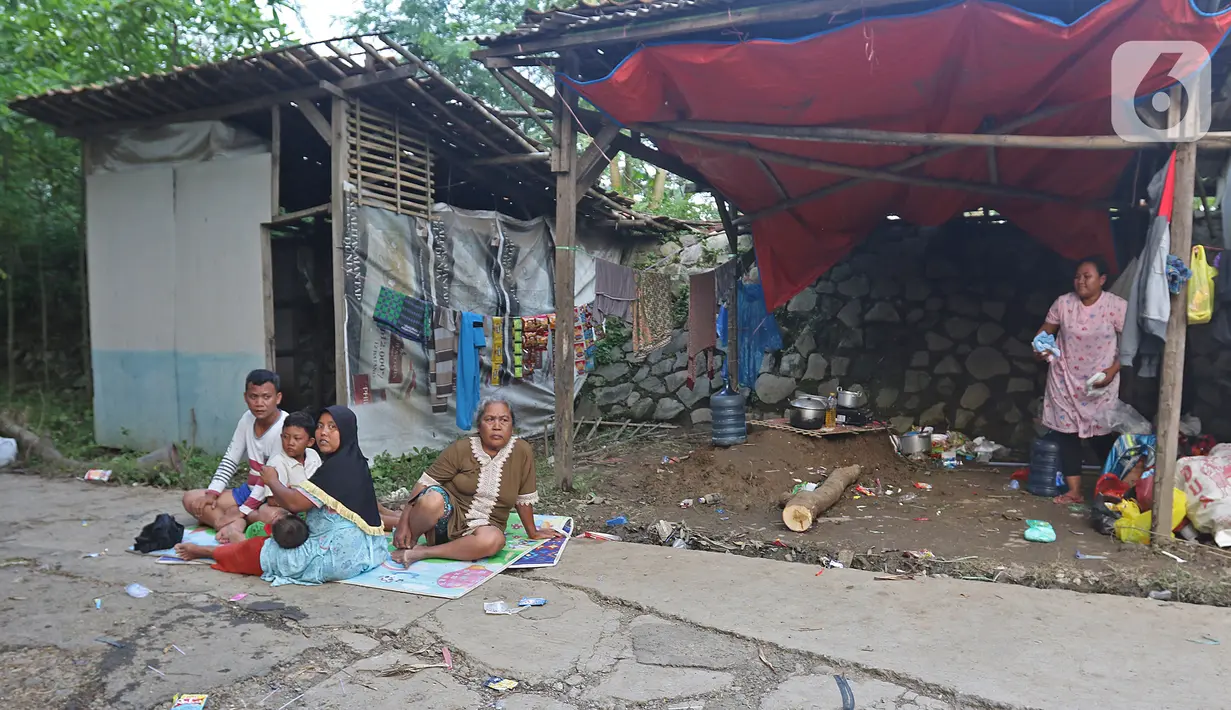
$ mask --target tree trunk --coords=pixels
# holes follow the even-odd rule
[[[86,383],[88,400],[93,403],[93,386],[90,335],[90,318],[87,259],[88,255],[86,213],[87,202],[86,185],[87,162],[84,143],[82,149],[83,153],[79,173],[81,207],[78,222],[79,253],[78,257],[81,316],[81,352],[83,371]]]
[[[796,532],[803,532],[811,527],[816,517],[836,503],[842,496],[845,490],[857,480],[862,469],[859,464],[835,469],[823,484],[815,491],[799,491],[785,505],[782,516],[784,524],[790,529]]]
[[[17,263],[19,253],[17,245],[13,244],[10,248],[10,258],[7,270],[6,287],[7,342],[6,354],[8,395],[11,401],[14,396],[16,377],[15,332],[15,321],[14,282],[16,278],[18,268]]]
[[[40,309],[41,331],[43,383],[45,391],[50,389],[50,376],[49,365],[50,355],[48,317],[48,295],[46,286],[45,267],[45,259],[44,234],[35,235],[39,238],[37,256],[38,282],[40,297]]]
[[[651,197],[649,203],[649,208],[652,210],[659,208],[663,202],[665,190],[665,186],[667,174],[665,170],[661,168],[656,168],[656,170]]]

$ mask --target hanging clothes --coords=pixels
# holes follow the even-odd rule
[[[458,336],[456,418],[458,428],[469,432],[473,427],[473,420],[480,398],[480,381],[481,377],[479,353],[479,349],[486,346],[483,316],[463,311],[460,316]]]
[[[753,387],[759,372],[761,362],[766,351],[781,350],[783,346],[781,335],[772,313],[767,310],[763,289],[760,284],[740,284],[738,288],[738,311],[737,316],[739,359],[739,386]]]
[[[490,352],[491,356],[491,385],[495,387],[500,386],[502,369],[504,364],[504,317],[495,316],[491,318],[492,332]]]
[[[382,286],[379,293],[373,316],[373,320],[384,328],[415,342],[426,344],[431,328],[430,322],[431,306],[426,302],[386,287]]]
[[[431,411],[438,414],[447,412],[447,397],[454,392],[454,379],[458,350],[457,324],[456,313],[448,309],[436,308],[433,314],[433,356],[430,361],[429,384],[431,395]]]
[[[694,388],[695,360],[696,356],[707,349],[715,348],[717,343],[716,318],[715,271],[708,271],[690,276],[688,327],[688,368],[686,382],[690,390]]]
[[[631,308],[637,297],[636,274],[631,268],[601,259],[595,259],[596,276],[595,281],[595,299],[594,306],[600,323],[608,316],[620,318],[626,321],[630,320]]]
[[[1166,268],[1170,245],[1170,225],[1174,201],[1175,157],[1174,151],[1166,167],[1153,177],[1147,191],[1156,208],[1145,246],[1140,258],[1139,272],[1132,285],[1128,299],[1124,329],[1121,335],[1119,355],[1121,365],[1131,367],[1137,358],[1137,375],[1144,377],[1157,377],[1167,322],[1170,315],[1170,294],[1167,283]]]
[[[663,273],[636,272],[637,299],[633,307],[633,340],[634,352],[642,353],[665,345],[671,337],[672,329],[672,282],[670,277]]]
[[[713,273],[715,278],[715,295],[717,304],[720,305],[729,302],[739,278],[739,258],[733,258],[715,269]]]

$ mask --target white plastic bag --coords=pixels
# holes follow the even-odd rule
[[[8,466],[15,462],[18,456],[18,445],[15,439],[0,437],[0,468]]]
[[[1153,433],[1153,428],[1150,421],[1146,419],[1131,406],[1121,400],[1117,399],[1114,404],[1101,412],[1098,417],[1098,422],[1113,431],[1125,434],[1143,435]]]
[[[1219,444],[1213,448],[1207,456],[1187,457],[1179,459],[1177,487],[1183,487],[1187,494],[1187,514],[1189,519],[1198,530],[1212,534],[1220,547],[1231,547],[1231,444]]]

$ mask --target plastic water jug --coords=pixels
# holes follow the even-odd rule
[[[1062,469],[1061,462],[1060,446],[1058,442],[1045,438],[1040,438],[1032,442],[1029,471],[1026,483],[1026,489],[1031,493],[1038,496],[1052,497],[1060,494],[1057,482],[1058,477]]]
[[[727,447],[744,443],[747,439],[746,408],[745,398],[739,392],[732,392],[728,382],[719,393],[711,395],[710,402],[712,418],[712,444]]]

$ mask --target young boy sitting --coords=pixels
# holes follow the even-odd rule
[[[288,487],[294,487],[308,480],[322,464],[319,455],[312,447],[314,443],[315,422],[312,416],[304,412],[296,412],[286,416],[283,421],[281,434],[282,450],[271,457],[264,465],[275,470],[281,483]],[[269,490],[263,480],[259,480],[251,486],[249,496],[240,507],[248,523],[276,521],[290,514],[270,498]]]
[[[283,421],[287,414],[278,408],[281,401],[280,382],[277,374],[267,370],[258,369],[248,373],[245,382],[244,399],[248,409],[241,417],[227,451],[219,465],[208,488],[188,491],[183,497],[184,508],[199,521],[219,531],[217,537],[220,543],[243,541],[245,513],[239,509],[248,499],[252,487],[260,482],[260,472],[263,465],[281,449],[281,433]],[[249,467],[248,482],[223,494],[242,461],[246,460]]]

